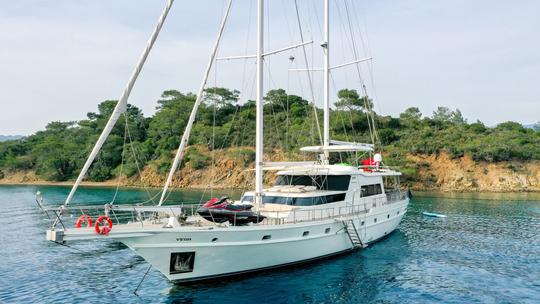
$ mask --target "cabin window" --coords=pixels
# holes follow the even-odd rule
[[[397,215],[401,214],[399,213],[401,212],[397,211]]]
[[[309,235],[309,231],[304,231],[302,235],[304,237],[308,236]]]
[[[292,185],[315,186],[319,190],[344,191],[348,190],[351,177],[350,175],[284,175],[278,175],[275,185]]]
[[[218,238],[214,238],[210,241],[213,242],[217,242],[218,240]]]
[[[363,221],[361,221],[361,226],[364,226],[365,222]]]
[[[299,206],[307,206],[325,204],[342,201],[345,199],[345,193],[340,193],[342,194],[337,194],[324,196],[314,197],[300,197],[294,198],[294,200],[293,204]]]
[[[370,185],[365,185],[361,186],[362,196],[363,197],[365,197],[375,195],[382,194],[382,188],[380,184],[374,184]]]
[[[262,238],[262,240],[267,240],[271,239],[271,235],[264,235]]]
[[[326,228],[325,230],[325,234],[328,234],[331,230],[331,228]]]
[[[374,218],[374,223],[377,223],[377,218]]]
[[[253,196],[251,196],[245,195],[247,196],[243,196],[241,199],[241,202],[244,203],[252,203],[253,201]]]
[[[388,218],[391,216],[388,214],[387,217]]]
[[[170,274],[176,274],[181,273],[192,272],[194,267],[195,252],[172,252],[170,260]]]
[[[345,200],[346,193],[339,193],[341,194],[336,194],[324,196],[310,197],[296,197],[274,196],[263,196],[262,199],[263,203],[280,204],[286,205],[305,206],[318,205],[331,203],[338,202]],[[243,199],[243,202],[246,197],[246,195]]]

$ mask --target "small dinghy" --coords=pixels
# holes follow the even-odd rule
[[[254,205],[248,204],[234,205],[227,196],[220,198],[213,198],[207,202],[197,210],[197,213],[205,219],[212,222],[219,223],[229,222],[233,225],[244,225],[250,223],[258,223],[265,219],[266,217],[252,211],[251,209]]]
[[[442,214],[434,213],[426,212],[422,212],[422,214],[426,216],[431,217],[446,218],[447,216]]]

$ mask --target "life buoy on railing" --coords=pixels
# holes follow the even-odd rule
[[[106,235],[110,234],[109,233],[112,229],[113,223],[111,219],[107,216],[100,216],[97,220],[94,227],[97,234]],[[107,223],[107,225],[102,227],[100,227],[101,222],[103,222],[106,221]]]
[[[76,229],[77,228],[81,228],[83,223],[87,223],[87,227],[92,227],[93,220],[92,219],[89,215],[85,214],[82,214],[77,220],[75,224]]]

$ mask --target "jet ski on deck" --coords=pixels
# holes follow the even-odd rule
[[[265,219],[266,217],[252,211],[253,204],[241,204],[237,205],[233,204],[229,197],[225,196],[220,198],[212,198],[196,211],[197,213],[205,219],[215,223],[223,223],[227,221],[233,225],[245,225],[249,223],[258,223]]]

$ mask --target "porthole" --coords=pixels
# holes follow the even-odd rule
[[[267,240],[271,239],[271,235],[264,235],[262,238],[262,240]]]
[[[325,234],[326,234],[330,233],[331,229],[332,228],[326,228],[325,230]]]
[[[387,217],[388,218],[391,216],[388,214]]]
[[[374,218],[374,222],[377,223],[377,218]]]
[[[218,238],[214,238],[210,241],[213,242],[217,242],[218,240]]]
[[[309,235],[309,231],[304,231],[302,235],[304,237],[308,236]]]
[[[361,221],[361,226],[364,226],[365,222],[363,221]]]
[[[397,215],[401,214],[400,213],[400,211],[397,211]]]

